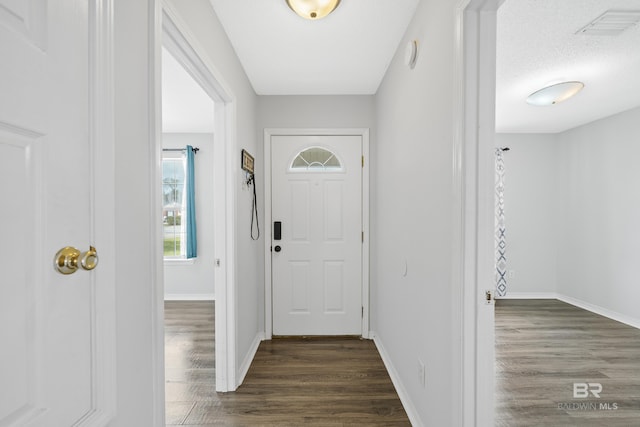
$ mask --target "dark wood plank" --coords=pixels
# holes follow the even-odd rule
[[[513,427],[522,426],[640,426],[640,330],[556,300],[497,300],[496,308],[496,425]],[[603,388],[599,399],[590,394],[588,398],[574,398],[574,383],[601,383]]]
[[[213,353],[213,303],[197,303],[166,302],[166,373],[167,425],[212,426],[298,426],[303,425],[326,426],[410,426],[409,421],[382,361],[372,341],[349,338],[278,339],[262,342],[242,386],[235,393],[216,393],[214,385],[215,375]]]
[[[180,413],[185,412],[184,417],[190,412],[195,402],[206,398],[215,394],[215,334],[214,311],[215,306],[213,301],[166,301],[165,306],[165,380],[168,422],[178,424],[184,420],[173,414],[176,408],[180,408]],[[185,401],[192,405],[184,405]]]

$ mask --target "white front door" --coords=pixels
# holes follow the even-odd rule
[[[96,121],[92,119],[96,106],[90,84],[99,84],[91,76],[90,42],[95,41],[89,14],[95,9],[88,1],[0,0],[0,190],[0,267],[0,416],[0,426],[52,426],[93,425],[105,417],[98,407],[105,397],[102,379],[111,374],[101,355],[111,354],[98,333],[102,320],[97,312],[109,302],[100,298],[104,289],[97,286],[100,266],[91,272],[80,267],[74,274],[64,275],[54,270],[54,254],[64,246],[73,246],[85,253],[95,242],[96,214],[93,192],[96,171],[91,168]]]
[[[358,135],[334,136],[316,136],[274,135],[271,140],[272,226],[272,271],[273,335],[362,335],[362,137]]]

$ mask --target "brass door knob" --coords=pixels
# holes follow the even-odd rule
[[[82,255],[81,262],[81,267],[86,270],[93,270],[98,264],[99,260],[97,252],[94,246],[90,246],[90,249]]]
[[[98,264],[99,259],[96,250],[92,245],[87,252],[83,253],[79,250],[73,247],[64,247],[57,252],[54,258],[54,267],[59,273],[67,275],[76,272],[80,266],[85,270],[93,270]]]

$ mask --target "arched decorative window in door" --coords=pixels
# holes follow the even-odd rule
[[[339,171],[343,170],[342,164],[335,154],[325,148],[319,147],[310,147],[298,153],[298,154],[291,163],[290,168],[293,171],[311,171],[315,172],[330,171]]]

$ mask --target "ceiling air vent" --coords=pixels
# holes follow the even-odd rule
[[[636,25],[640,22],[640,10],[609,10],[576,32],[576,34],[603,36],[615,36]]]

